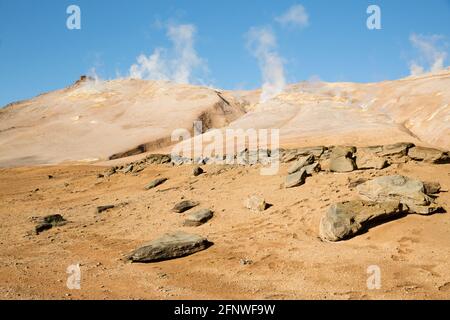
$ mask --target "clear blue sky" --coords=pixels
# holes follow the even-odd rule
[[[165,30],[157,26],[156,21],[194,24],[197,30],[195,47],[200,57],[207,61],[210,79],[214,86],[227,89],[260,87],[261,76],[257,61],[246,47],[245,33],[253,26],[271,26],[277,38],[279,55],[285,60],[287,82],[295,82],[315,77],[328,81],[368,82],[399,78],[409,75],[409,61],[418,54],[411,44],[410,37],[412,33],[427,35],[441,35],[444,50],[448,51],[445,41],[450,41],[450,0],[386,0],[309,0],[295,1],[241,0],[186,0],[182,1],[158,0],[0,0],[0,106],[16,100],[29,98],[44,92],[66,87],[94,66],[102,79],[114,79],[117,73],[125,75],[140,53],[150,55],[156,47],[171,47]],[[303,5],[309,17],[309,25],[302,28],[284,28],[274,20],[295,4]],[[378,4],[382,11],[382,30],[369,31],[366,27],[366,10],[369,4]],[[66,26],[66,9],[71,3],[81,7],[82,30],[68,30]]]

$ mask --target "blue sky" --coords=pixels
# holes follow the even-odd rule
[[[265,27],[276,39],[277,46],[272,49],[283,62],[286,81],[290,83],[318,77],[326,81],[342,81],[369,82],[401,78],[410,74],[411,61],[422,63],[426,69],[426,53],[410,41],[413,33],[425,42],[432,39],[437,52],[445,55],[449,52],[450,30],[450,0],[407,1],[403,0],[347,0],[335,1],[325,0],[301,1],[231,0],[224,1],[210,0],[159,1],[155,0],[70,0],[0,0],[0,107],[13,101],[29,98],[44,92],[65,87],[93,68],[102,79],[112,79],[118,76],[126,76],[140,54],[151,55],[156,48],[166,48],[169,60],[173,45],[167,35],[168,26],[191,25],[196,29],[194,49],[203,66],[209,71],[201,76],[204,82],[225,89],[254,88],[262,86],[260,65],[247,44],[249,30],[253,27]],[[284,26],[276,20],[294,5],[302,5],[308,17],[308,25]],[[367,8],[371,3],[381,7],[382,30],[368,30],[366,26]],[[81,8],[81,30],[68,30],[66,26],[66,8],[73,3]],[[450,58],[446,57],[443,65],[448,66]],[[194,80],[197,71],[191,71]]]

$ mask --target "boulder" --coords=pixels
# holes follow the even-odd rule
[[[436,212],[441,208],[434,204],[434,199],[426,194],[424,185],[421,181],[398,175],[394,176],[386,176],[377,178],[358,185],[356,189],[363,198],[372,201],[398,201],[408,207],[410,212],[413,213],[424,214],[424,215]]]
[[[159,178],[157,179],[156,179],[151,182],[144,187],[145,190],[149,190],[155,188],[160,185],[164,183],[169,179],[165,178]]]
[[[184,222],[184,226],[194,227],[199,226],[205,223],[210,220],[213,216],[213,212],[211,210],[207,209],[202,209],[188,216],[188,217]]]
[[[285,188],[291,188],[299,186],[304,184],[305,182],[306,176],[307,176],[305,168],[303,168],[298,171],[298,172],[291,174],[286,177],[285,186]]]
[[[196,235],[189,234],[184,232],[177,232],[173,233],[167,234],[162,237],[151,242],[135,250],[126,257],[133,262],[148,263],[183,257],[206,249],[213,244],[206,239],[206,238]]]
[[[418,146],[411,148],[408,152],[408,156],[412,159],[418,161],[423,161],[428,163],[439,164],[450,163],[450,157],[449,152],[446,152],[439,150],[431,148],[419,147]]]
[[[314,156],[312,155],[307,155],[309,156],[302,157],[297,160],[288,170],[288,173],[291,174],[297,172],[304,167],[313,163],[314,161]]]
[[[357,200],[353,200],[334,204],[330,206],[327,212],[321,219],[319,229],[319,235],[322,240],[327,241],[337,241],[344,240],[356,235],[362,231],[377,223],[390,219],[398,217],[404,214],[403,206],[399,201],[377,202],[365,201]]]
[[[145,159],[146,163],[151,164],[164,164],[169,163],[171,162],[171,158],[169,155],[161,154],[150,154],[152,155],[148,155]]]
[[[182,213],[190,209],[199,205],[199,204],[200,203],[187,200],[183,201],[182,201],[176,204],[172,210],[173,211],[177,213]]]
[[[245,200],[244,204],[246,208],[251,210],[254,211],[264,211],[267,207],[267,203],[266,203],[264,198],[260,196],[256,195],[253,195],[251,196]]]
[[[335,158],[332,157],[330,160],[329,165],[329,167],[330,171],[335,172],[350,172],[355,170],[356,169],[356,165],[353,159],[343,156]]]

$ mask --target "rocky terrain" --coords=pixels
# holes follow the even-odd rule
[[[450,75],[449,71],[376,84],[346,84],[304,83],[291,86],[277,98],[263,104],[258,102],[259,91],[235,92],[161,82],[122,80],[98,83],[84,77],[71,87],[8,106],[0,112],[0,299],[407,299],[450,299],[450,219],[448,213],[450,206],[449,102]],[[243,146],[234,153],[218,156],[174,156],[169,154],[175,143],[169,137],[179,127],[192,132],[192,121],[200,121],[205,125],[198,139],[207,136],[206,129],[216,128],[220,131],[232,128],[280,128],[280,148],[272,149]],[[368,287],[369,271],[374,265],[381,271],[380,287],[375,289]],[[80,269],[79,290],[67,288],[72,266]],[[271,175],[260,174],[273,161],[279,161],[280,169]]]

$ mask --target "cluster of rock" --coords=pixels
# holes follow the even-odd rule
[[[413,179],[403,176],[397,175],[395,176],[387,176],[381,177],[359,184],[356,188],[362,200],[355,200],[342,202],[331,205],[327,212],[321,220],[319,230],[320,238],[325,241],[338,241],[347,239],[367,229],[371,226],[379,223],[409,214],[417,214],[426,215],[436,213],[444,209],[435,204],[436,195],[440,190],[440,185],[436,183],[424,183],[418,180]]]
[[[141,160],[124,165],[114,167],[105,172],[106,177],[118,172],[125,173],[136,173],[141,171],[151,164],[191,165],[226,164],[248,165],[259,164],[266,165],[271,162],[278,160],[282,163],[296,162],[298,167],[302,165],[302,161],[311,162],[304,165],[309,172],[306,172],[306,176],[320,170],[335,172],[350,172],[355,170],[382,169],[393,163],[405,162],[412,160],[435,164],[450,163],[450,153],[436,149],[417,146],[411,143],[398,143],[394,144],[364,147],[346,146],[321,146],[290,149],[281,149],[273,150],[263,149],[253,150],[245,149],[233,155],[228,155],[212,157],[202,157],[192,158],[160,154],[152,154]],[[305,172],[292,166],[292,170],[296,170],[296,175],[291,177],[288,184],[301,185],[305,178]],[[310,167],[307,165],[315,165]]]

